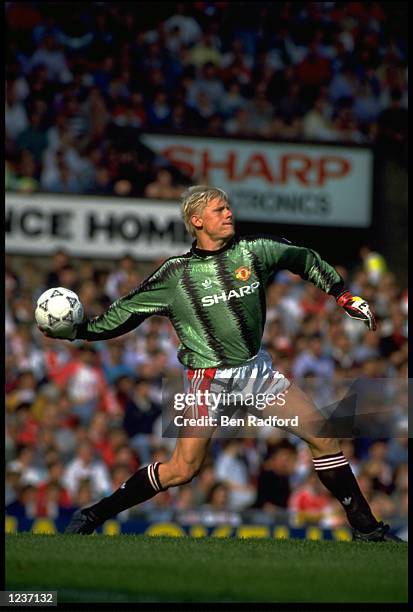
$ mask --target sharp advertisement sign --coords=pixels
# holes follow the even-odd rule
[[[322,145],[259,142],[169,135],[143,134],[142,139],[143,143],[162,156],[189,177],[196,183],[205,183],[222,188],[229,193],[238,220],[306,225],[349,227],[368,227],[371,223],[371,209],[373,170],[373,155],[370,149]]]

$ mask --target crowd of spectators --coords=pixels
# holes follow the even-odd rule
[[[381,142],[400,151],[406,146],[407,84],[407,15],[402,3],[366,2],[235,2],[72,3],[8,2],[6,6],[7,37],[6,46],[6,188],[23,192],[41,191],[174,198],[182,189],[183,178],[163,166],[160,160],[138,143],[141,131],[148,130],[186,134],[290,140],[311,140],[359,144]]]
[[[88,316],[101,314],[113,300],[135,288],[148,272],[128,255],[115,263],[70,258],[61,250],[49,261],[32,258],[23,265],[8,257],[6,262],[6,503],[8,515],[57,518],[110,493],[142,464],[167,460],[176,440],[162,436],[162,378],[182,371],[176,357],[177,337],[167,318],[150,317],[132,333],[110,341],[91,343],[56,341],[38,332],[33,320],[34,305],[41,292],[52,286],[64,286],[77,292]],[[407,513],[407,357],[407,291],[389,270],[383,258],[366,247],[361,250],[359,266],[351,271],[339,268],[351,291],[367,298],[378,318],[378,332],[372,333],[337,307],[333,299],[289,272],[278,273],[268,292],[268,316],[263,343],[282,372],[299,380],[325,380],[364,377],[397,381],[391,401],[391,417],[397,422],[396,436],[344,439],[341,444],[376,515],[383,519],[396,516],[406,521]],[[174,513],[188,521],[239,523],[242,513],[259,513],[263,521],[287,512],[288,520],[333,527],[347,524],[343,511],[315,476],[307,444],[281,430],[263,428],[259,436],[214,440],[201,473],[190,485],[165,491],[142,505],[124,512],[119,517],[124,521],[138,512],[149,511],[152,520],[169,518]]]

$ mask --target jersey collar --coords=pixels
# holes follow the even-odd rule
[[[210,256],[218,255],[224,252],[229,249],[234,245],[235,241],[235,236],[233,236],[221,249],[217,250],[206,250],[196,247],[196,240],[193,241],[192,245],[191,252],[195,255],[202,258]]]

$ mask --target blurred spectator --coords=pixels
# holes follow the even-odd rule
[[[289,499],[291,492],[290,480],[289,479],[295,468],[296,454],[296,447],[286,440],[279,443],[269,450],[267,458],[263,462],[258,479],[257,490],[257,496],[254,506],[267,511],[273,511],[279,508],[287,508]]]
[[[50,516],[52,513],[54,519],[59,513],[58,505],[61,508],[72,508],[72,501],[68,492],[63,485],[64,464],[60,461],[56,461],[48,466],[46,478],[37,486],[37,512],[39,516]]]
[[[215,473],[213,463],[206,458],[203,467],[199,475],[193,480],[194,486],[194,505],[199,506],[207,502],[211,488],[215,481]]]
[[[327,58],[322,56],[319,45],[316,40],[309,44],[307,56],[297,65],[296,75],[298,80],[306,91],[306,95],[313,96],[317,93],[319,87],[325,85],[329,82],[331,75],[331,67],[330,62]]]
[[[364,467],[364,470],[372,480],[372,486],[374,491],[380,491],[384,493],[391,494],[393,490],[393,477],[391,469],[386,462],[387,445],[384,441],[376,440],[370,445],[368,459]]]
[[[105,286],[105,292],[109,297],[113,301],[120,297],[120,285],[128,279],[135,269],[135,262],[132,256],[128,255],[124,255],[119,261],[113,270],[109,274]]]
[[[82,478],[79,482],[77,489],[74,494],[73,500],[74,502],[74,506],[80,508],[87,506],[93,503],[97,499],[93,492],[93,488],[91,479],[87,478]]]
[[[78,493],[80,482],[86,479],[90,480],[92,488],[92,494],[94,499],[107,495],[111,493],[111,485],[109,473],[104,463],[96,458],[94,452],[93,447],[90,442],[84,442],[80,444],[74,457],[66,466],[63,477],[63,481],[72,498],[75,498]]]
[[[389,106],[382,111],[378,119],[379,127],[379,137],[383,144],[391,145],[394,148],[405,144],[407,140],[407,109],[401,106],[401,101],[402,95],[400,89],[394,89],[391,93],[390,102]],[[403,147],[399,150],[403,153]]]
[[[353,114],[358,123],[362,126],[364,126],[376,121],[380,113],[381,109],[379,101],[372,91],[372,86],[367,82],[359,86],[355,96],[355,100],[353,106]]]
[[[69,70],[65,56],[58,46],[58,44],[54,36],[50,33],[45,36],[40,42],[39,46],[32,56],[30,62],[30,67],[33,68],[39,65],[44,65],[47,69],[49,79],[64,82],[69,82],[72,76]]]
[[[247,137],[252,135],[252,131],[249,126],[248,119],[248,114],[245,108],[241,107],[235,111],[234,115],[225,121],[226,132],[230,135],[237,136],[242,136]]]
[[[213,511],[222,511],[226,509],[229,505],[230,489],[228,485],[223,482],[218,481],[213,484],[208,494],[206,502],[207,502],[204,508]]]
[[[40,113],[34,110],[29,116],[29,125],[23,130],[19,134],[16,139],[17,145],[22,149],[27,149],[33,156],[36,162],[40,162],[44,151],[47,147],[47,135],[44,126],[44,121]]]
[[[57,155],[56,173],[54,177],[47,185],[43,184],[47,191],[58,193],[81,193],[81,186],[75,175],[66,164],[57,151],[56,157]]]
[[[212,63],[217,65],[221,65],[221,54],[214,38],[215,38],[210,31],[203,33],[199,42],[193,46],[189,54],[189,62],[199,68],[203,66],[207,63]]]
[[[120,376],[129,376],[133,377],[134,373],[133,369],[125,363],[124,357],[123,346],[115,340],[107,343],[106,351],[104,348],[103,351],[103,372],[106,380],[109,385],[113,384]]]
[[[137,468],[139,463],[133,450],[128,444],[128,436],[126,431],[121,426],[111,427],[107,435],[98,446],[100,454],[106,465],[110,468],[117,463],[121,463],[128,466],[133,473]]]
[[[28,484],[36,486],[40,483],[43,478],[43,471],[34,465],[34,448],[31,446],[20,446],[20,449],[17,453],[16,459],[10,462],[8,467],[11,472],[20,472],[20,484]]]
[[[332,114],[332,108],[328,100],[327,96],[323,94],[317,97],[313,105],[303,116],[303,136],[307,139],[319,140],[326,141],[335,140],[336,134],[333,129],[331,120]]]
[[[242,96],[240,84],[236,81],[232,81],[228,86],[227,90],[223,96],[220,103],[220,111],[222,114],[224,119],[227,119],[233,116],[237,110],[241,108],[245,108],[247,103],[246,99]]]
[[[5,106],[5,112],[7,119],[5,127],[6,131],[6,136],[15,141],[21,133],[28,127],[28,120],[26,110],[23,103],[18,98],[16,90],[16,81],[9,81],[7,84]]]
[[[38,166],[32,154],[29,150],[23,149],[20,155],[20,163],[17,164],[16,169],[16,174],[14,178],[13,186],[14,190],[23,193],[32,193],[39,190],[38,171]]]
[[[384,257],[380,254],[374,251],[369,247],[369,246],[365,245],[360,250],[360,256],[362,260],[363,264],[363,268],[367,274],[368,279],[371,284],[377,285],[383,275],[387,270],[387,265]]]
[[[379,357],[380,353],[380,347],[379,349],[380,340],[380,336],[377,334],[365,333],[361,343],[354,347],[353,352],[354,361],[358,364],[360,364],[364,361],[371,358],[375,359]]]
[[[331,515],[333,511],[333,500],[327,490],[322,484],[316,473],[313,470],[308,476],[305,482],[295,490],[292,493],[288,500],[288,508],[297,514],[300,522],[303,521],[306,523],[321,524],[324,526],[332,526],[331,519]]]
[[[33,373],[30,369],[26,370],[22,370],[19,374],[13,389],[11,390],[6,399],[6,409],[9,411],[17,411],[20,407],[22,411],[28,406],[30,410],[31,404],[35,402],[36,396],[37,382]]]
[[[51,258],[50,262],[50,266],[47,275],[46,284],[46,288],[51,288],[59,286],[60,277],[60,273],[64,266],[69,265],[69,257],[67,253],[62,249],[58,249]]]
[[[148,122],[149,126],[156,129],[159,128],[166,127],[170,119],[171,109],[166,92],[162,90],[155,91],[155,93],[151,101],[148,106],[147,112]]]
[[[21,471],[20,466],[7,463],[6,467],[5,476],[5,504],[6,508],[13,502],[17,501],[19,489],[19,485],[21,480]]]
[[[77,356],[72,360],[62,367],[59,385],[68,385],[69,393],[69,398],[72,403],[73,408],[73,412],[83,424],[89,424],[95,411],[99,409],[110,412],[117,412],[118,408],[113,395],[107,385],[101,368],[96,361],[96,351],[94,347],[90,345],[82,345],[79,349]]]
[[[321,336],[319,334],[315,334],[308,339],[307,350],[304,351],[298,356],[293,365],[293,375],[297,378],[304,377],[309,374],[315,375],[321,378],[326,377],[330,377],[333,375],[334,367],[333,361],[327,356],[323,354],[323,348]]]
[[[111,483],[113,491],[117,490],[125,481],[129,479],[133,472],[127,464],[117,463],[111,469]],[[117,514],[117,520],[124,522],[130,520],[133,513],[133,508],[129,508]]]
[[[130,440],[131,446],[138,452],[141,463],[145,464],[150,462],[152,437],[154,423],[161,413],[161,406],[151,399],[151,390],[148,381],[144,380],[138,380],[135,384],[131,397],[126,403],[123,424],[123,426]]]
[[[230,490],[229,503],[229,509],[234,510],[238,510],[251,505],[254,497],[254,488],[251,484],[247,468],[242,459],[242,446],[240,441],[236,439],[230,439],[225,441],[225,445],[215,464],[215,470],[216,478],[226,484]]]
[[[11,515],[19,519],[34,519],[37,517],[36,492],[36,487],[31,484],[26,484],[19,487],[17,499],[6,506],[6,512]]]
[[[188,105],[198,110],[197,106],[200,94],[204,94],[211,105],[213,114],[215,107],[218,107],[221,100],[224,94],[225,89],[219,77],[219,73],[217,68],[212,62],[206,62],[202,67],[200,76],[191,86],[188,92],[187,101]]]
[[[159,199],[168,199],[170,200],[177,199],[180,195],[182,191],[182,187],[176,186],[173,183],[173,178],[171,172],[165,168],[161,168],[157,173],[155,180],[146,186],[144,192],[144,196],[148,198]]]
[[[172,31],[176,28],[178,28],[179,38],[182,43],[186,45],[194,44],[201,36],[202,32],[198,23],[192,15],[188,14],[189,10],[187,3],[183,2],[178,2],[176,5],[176,13],[164,21],[165,30],[168,32]]]
[[[265,137],[268,135],[268,131],[274,112],[274,108],[267,98],[264,84],[259,84],[256,88],[254,98],[246,105],[248,127],[250,131],[255,134]]]

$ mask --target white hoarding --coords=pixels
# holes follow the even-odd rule
[[[368,227],[371,222],[371,211],[373,164],[373,155],[370,149],[322,145],[259,142],[167,135],[143,134],[142,142],[180,169],[196,183],[207,183],[221,188],[229,193],[238,219],[263,222],[327,226]]]
[[[29,195],[6,193],[6,252],[28,254],[49,254],[61,247],[74,256],[86,257],[118,258],[126,253],[148,260],[180,254],[189,250],[191,241],[180,217],[179,204],[156,201],[115,198],[108,198],[36,194]]]

